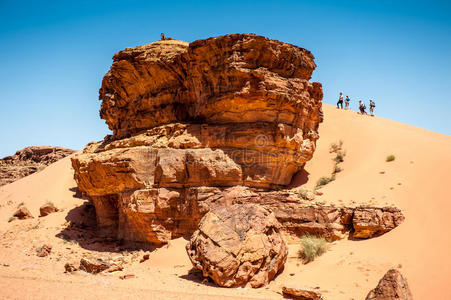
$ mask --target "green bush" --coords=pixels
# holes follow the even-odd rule
[[[393,155],[389,155],[388,157],[387,155],[386,162],[390,162],[395,160],[395,156]]]
[[[306,263],[313,261],[315,258],[321,255],[327,251],[327,244],[326,240],[322,237],[318,237],[310,235],[304,235],[301,239],[301,248],[298,253],[299,257]]]
[[[329,183],[330,182],[335,180],[335,176],[333,175],[330,177],[321,177],[318,181],[316,185],[316,187],[317,189]]]
[[[345,156],[344,152],[340,151],[338,151],[336,157],[335,156],[335,161],[336,163],[340,163],[344,161],[344,156]]]

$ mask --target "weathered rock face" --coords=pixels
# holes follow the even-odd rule
[[[252,204],[238,204],[230,206],[222,207],[212,210],[204,216],[199,225],[199,229],[194,233],[186,248],[190,259],[196,269],[202,270],[205,277],[211,277],[218,285],[227,287],[244,286],[259,287],[265,285],[282,269],[287,257],[288,251],[280,233],[281,226],[273,214],[258,205]]]
[[[307,50],[285,43],[250,34],[232,34],[225,36],[196,41],[190,44],[176,40],[162,41],[139,47],[129,48],[116,54],[110,71],[105,75],[100,92],[102,103],[101,114],[115,135],[121,137],[164,124],[175,123],[189,123],[216,124],[265,122],[290,125],[302,130],[301,137],[316,140],[316,128],[322,117],[320,109],[322,96],[321,84],[308,82],[315,67],[313,55]]]
[[[224,188],[240,185],[257,188],[279,188],[289,184],[293,175],[312,157],[315,147],[318,125],[322,120],[321,102],[322,96],[321,84],[308,82],[316,66],[309,51],[292,45],[250,34],[234,34],[190,43],[167,40],[125,50],[116,54],[110,71],[105,75],[100,92],[102,102],[100,114],[114,134],[102,142],[88,145],[82,154],[77,155],[72,161],[79,189],[92,199],[96,207],[99,226],[125,239],[158,243],[187,232],[193,232],[199,220],[207,210],[199,207],[197,198],[208,188]]]
[[[75,151],[59,147],[35,146],[30,147],[18,151],[13,155],[0,159],[0,186],[10,183],[36,172],[50,164],[55,162],[75,152]]]
[[[397,209],[392,207],[388,207],[377,210],[366,208],[359,208],[354,211],[353,220],[353,224],[355,231],[353,235],[354,238],[361,239],[369,238],[383,234],[391,230],[397,226],[404,221],[404,217],[402,213]]]
[[[412,300],[413,298],[411,292],[409,288],[406,280],[399,271],[394,269],[390,269],[383,277],[379,282],[377,287],[373,290],[367,295],[366,300]]]

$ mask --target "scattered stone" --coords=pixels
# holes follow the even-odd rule
[[[308,300],[318,300],[323,299],[321,294],[319,288],[314,288],[298,286],[287,286],[287,285],[282,287],[282,290],[283,294],[288,295],[292,297],[297,299]]]
[[[144,254],[141,260],[140,259],[140,263],[142,263],[150,258],[150,255],[148,254]]]
[[[28,219],[34,218],[33,217],[29,210],[24,206],[20,206],[16,212],[15,212],[13,216],[16,217],[21,220]]]
[[[125,274],[127,275],[123,275],[119,277],[119,278],[123,280],[135,278],[136,276],[133,274]]]
[[[58,208],[55,207],[53,203],[47,203],[40,207],[40,216],[43,217],[48,215],[52,213],[54,213],[58,211]]]
[[[65,273],[71,273],[77,271],[77,269],[74,265],[70,263],[66,263],[64,267],[65,267]]]
[[[288,252],[286,245],[280,233],[280,224],[272,213],[256,204],[236,204],[231,206],[220,207],[212,210],[203,217],[197,230],[186,247],[190,259],[195,269],[203,270],[203,276],[212,278],[214,282],[220,286],[229,287],[243,286],[260,287],[268,284],[283,267],[286,261]]]
[[[39,247],[36,250],[38,258],[39,257],[45,257],[49,255],[51,253],[52,247],[51,245],[44,244],[43,246]]]
[[[376,288],[374,289],[367,295],[366,300],[412,300],[413,298],[406,279],[402,275],[398,270],[394,269],[390,269],[383,277],[379,282]]]
[[[96,274],[97,274],[108,269],[112,266],[111,263],[105,261],[101,259],[93,259],[81,258],[80,262],[80,266],[79,269],[89,273]]]
[[[121,271],[124,269],[124,268],[122,263],[114,263],[106,270],[104,271],[110,273],[114,272]]]

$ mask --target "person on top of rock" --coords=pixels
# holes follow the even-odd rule
[[[165,34],[163,33],[161,33],[160,38],[160,40],[166,40]]]
[[[348,110],[349,110],[350,100],[349,96],[346,96],[345,103],[345,109]]]
[[[370,100],[369,108],[370,106],[370,112],[371,116],[375,116],[374,115],[375,102],[370,99],[369,102]]]
[[[341,108],[342,110],[343,108],[343,95],[341,91],[340,94],[339,99],[337,103],[337,107],[338,109],[340,104]]]
[[[359,101],[359,108],[360,112],[363,116],[364,113],[366,115],[367,114],[365,110],[366,110],[366,107],[364,103],[360,100]]]

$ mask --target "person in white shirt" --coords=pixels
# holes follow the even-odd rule
[[[337,107],[338,109],[340,105],[342,110],[343,108],[343,95],[341,91],[340,94],[339,99],[337,103]]]
[[[370,99],[369,102],[370,100],[369,108],[370,106],[370,112],[371,116],[375,116],[374,115],[375,102]]]

